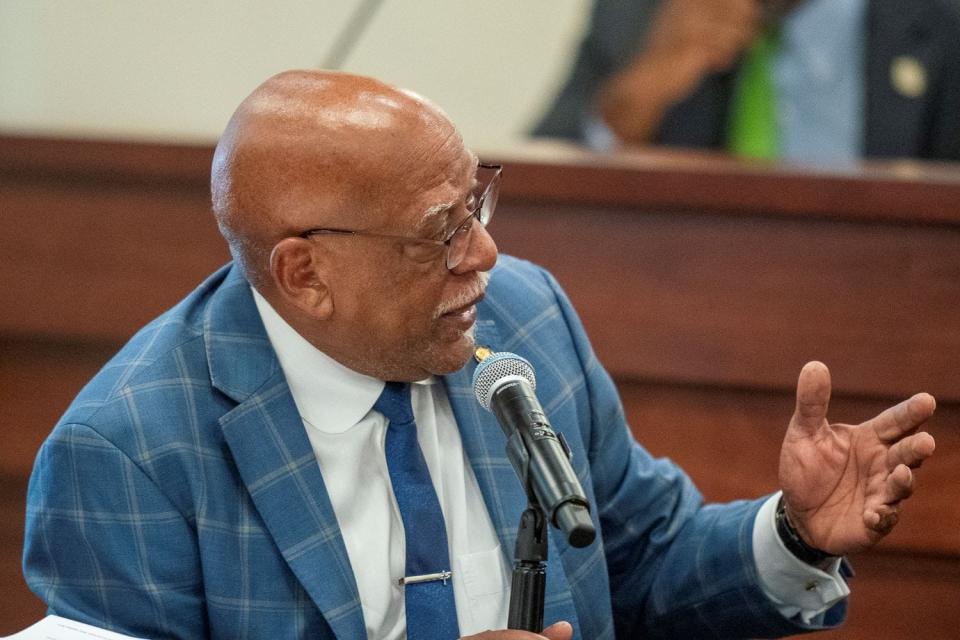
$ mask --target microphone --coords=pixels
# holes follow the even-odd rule
[[[514,353],[502,352],[486,357],[476,369],[473,378],[473,387],[478,403],[495,415],[507,439],[507,454],[529,496],[531,491],[552,524],[564,532],[571,547],[585,547],[595,539],[596,531],[589,514],[590,505],[570,463],[570,450],[562,435],[556,435],[535,395],[536,381],[533,369],[528,361]]]

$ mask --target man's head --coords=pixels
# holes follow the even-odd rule
[[[382,235],[444,241],[475,205],[478,161],[465,147],[454,126],[439,109],[421,98],[372,79],[322,71],[290,71],[275,76],[256,89],[236,110],[216,149],[212,177],[213,209],[235,260],[249,280],[299,333],[322,351],[352,369],[384,379],[413,380],[458,370],[471,355],[474,306],[486,286],[484,275],[496,262],[497,248],[485,230],[472,220],[466,226],[468,247],[461,262],[448,270],[443,243],[407,242]],[[358,235],[322,233],[300,237],[311,228],[358,231]]]

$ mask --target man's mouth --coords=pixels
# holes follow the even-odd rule
[[[448,325],[452,325],[457,329],[461,331],[467,331],[475,324],[477,312],[476,305],[483,299],[485,294],[481,291],[462,302],[455,300],[440,310],[439,319]]]
[[[484,299],[490,273],[481,273],[474,286],[448,302],[439,306],[436,312],[435,318],[442,321],[446,324],[451,324],[456,328],[462,331],[468,331],[475,323],[477,313],[476,306]]]
[[[441,313],[441,315],[459,315],[467,312],[474,308],[485,296],[485,292],[480,292],[479,294],[473,297],[465,303],[458,307],[452,308]]]

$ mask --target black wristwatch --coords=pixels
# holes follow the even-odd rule
[[[819,549],[811,546],[804,541],[797,530],[790,522],[786,513],[785,503],[781,495],[775,513],[776,531],[786,547],[791,553],[804,562],[811,565],[819,566],[826,560],[838,557]]]

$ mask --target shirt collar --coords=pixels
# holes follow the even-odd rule
[[[320,431],[327,433],[343,433],[359,422],[372,408],[384,387],[384,381],[353,371],[317,349],[287,323],[255,288],[251,287],[256,306],[285,376],[292,395],[302,419]],[[437,378],[431,377],[415,384],[433,384]]]

